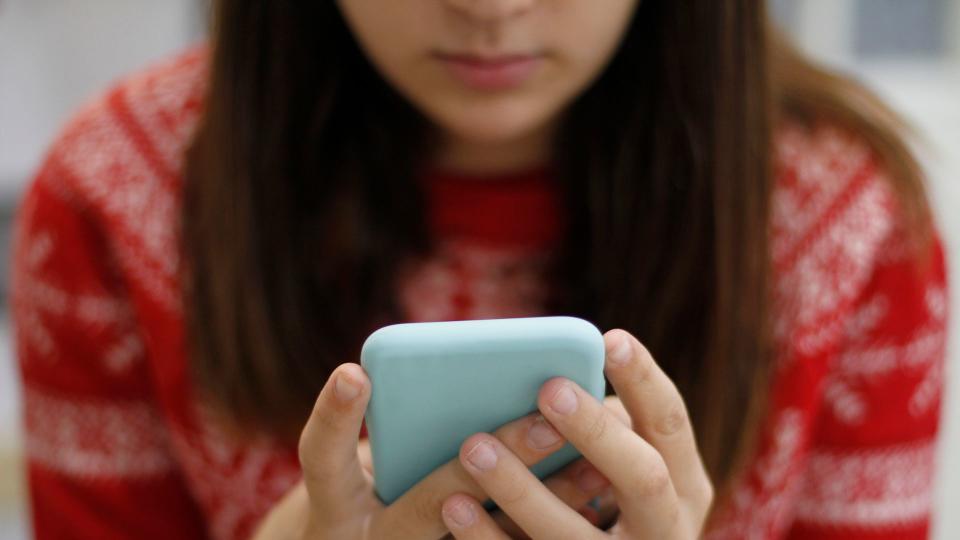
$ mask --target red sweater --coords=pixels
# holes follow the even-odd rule
[[[247,442],[232,440],[198,405],[188,381],[176,243],[182,153],[197,120],[207,72],[207,51],[201,47],[127,79],[81,110],[56,140],[21,204],[15,241],[14,310],[18,355],[23,374],[26,454],[35,531],[39,538],[241,538],[300,476],[295,451],[262,434]],[[748,466],[720,511],[709,538],[921,538],[927,534],[947,316],[944,257],[937,240],[931,270],[915,274],[894,193],[876,158],[861,140],[833,128],[783,127],[776,136],[777,173],[772,222],[776,293],[776,337],[781,350],[772,382],[770,408]],[[542,262],[557,239],[558,210],[549,179],[541,173],[477,182],[435,175],[427,181],[432,231],[443,241],[436,255],[412,269],[397,290],[408,321],[543,315]]]

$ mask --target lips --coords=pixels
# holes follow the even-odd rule
[[[436,57],[456,80],[468,87],[476,90],[487,91],[505,90],[517,87],[533,76],[544,60],[544,55],[538,54],[518,54],[491,56],[484,56],[469,54],[454,54],[438,53]]]

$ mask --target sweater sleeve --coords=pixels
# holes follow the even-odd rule
[[[154,400],[141,334],[110,251],[105,228],[98,223],[94,213],[69,186],[70,171],[54,157],[48,158],[26,193],[16,219],[13,265],[13,318],[17,355],[22,375],[26,465],[34,532],[37,538],[139,538],[201,538],[205,536],[202,518],[189,494],[169,446],[164,424]]]
[[[814,429],[803,484],[798,497],[794,524],[788,537],[794,539],[920,539],[928,535],[947,324],[947,294],[944,254],[940,240],[935,235],[928,265],[908,256],[902,233],[895,230],[881,247],[869,281],[856,300],[853,311],[846,322],[841,348],[822,387],[823,398]]]

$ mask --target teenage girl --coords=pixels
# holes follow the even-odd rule
[[[20,208],[15,254],[14,313],[24,384],[26,451],[35,534],[40,538],[308,538],[315,539],[560,538],[921,538],[927,535],[946,313],[943,252],[926,204],[920,168],[904,143],[896,116],[861,86],[809,63],[773,31],[762,0],[218,0],[210,42],[123,80],[78,113],[56,140]],[[579,315],[605,331],[610,398],[602,405],[566,379],[550,380],[538,394],[539,413],[464,441],[461,454],[388,507],[374,497],[362,417],[373,388],[357,363],[360,344],[371,330],[393,322],[546,315]],[[568,440],[586,456],[542,483],[526,470]],[[501,510],[488,514],[479,503],[489,497]]]

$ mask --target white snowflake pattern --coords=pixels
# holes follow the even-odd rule
[[[942,384],[946,339],[945,327],[946,301],[943,287],[936,285],[928,288],[924,297],[929,319],[905,343],[895,344],[871,339],[872,333],[879,321],[890,310],[889,302],[884,295],[877,295],[852,316],[847,326],[848,343],[824,385],[824,401],[838,421],[850,425],[862,423],[869,412],[868,400],[858,388],[861,381],[867,381],[899,371],[906,373],[922,372],[922,376],[907,404],[908,413],[917,418],[929,412],[938,401]]]
[[[823,231],[792,264],[781,267],[776,285],[777,303],[783,308],[776,326],[779,340],[792,341],[801,355],[812,356],[842,337],[845,321],[839,315],[854,299],[867,279],[874,262],[872,258],[892,224],[887,206],[891,195],[889,188],[882,181],[872,181],[863,187]]]
[[[869,161],[869,150],[861,141],[836,129],[825,127],[813,134],[797,126],[788,126],[778,131],[776,142],[778,165],[793,174],[783,175],[772,195],[772,225],[779,241],[773,245],[774,260],[779,260],[796,251],[800,242],[820,223],[842,192],[849,187],[856,174]]]
[[[74,397],[64,398],[29,387],[24,390],[25,430],[25,450],[31,462],[56,472],[89,479],[143,478],[160,476],[168,473],[176,467],[168,452],[166,432],[159,414],[151,403],[143,401],[81,401]]]
[[[791,507],[801,485],[798,473],[799,455],[805,446],[806,432],[803,413],[799,409],[785,408],[776,417],[770,446],[739,479],[732,492],[729,502],[705,537],[709,540],[741,539],[748,540],[760,540],[778,536],[792,518]]]
[[[23,252],[18,263],[23,266],[15,275],[12,290],[19,346],[30,348],[34,353],[28,357],[50,360],[57,354],[56,340],[45,322],[48,317],[62,317],[68,309],[68,295],[59,285],[41,278],[41,270],[49,259],[54,249],[53,235],[46,231],[40,231],[18,240],[24,244],[17,246]],[[24,217],[28,217],[33,210],[32,206],[25,206],[22,210]]]
[[[402,283],[401,296],[409,321],[429,321],[446,320],[458,316],[475,319],[532,316],[541,314],[545,291],[541,273],[545,262],[545,255],[524,250],[485,247],[462,241],[446,241],[440,247],[437,254],[418,266],[408,270]],[[467,300],[466,312],[459,312],[458,296]]]
[[[56,238],[51,230],[42,229],[35,231],[26,231],[18,239],[18,249],[22,251],[16,263],[22,267],[15,273],[14,305],[19,346],[30,354],[20,354],[21,362],[40,361],[50,363],[61,361],[72,351],[59,350],[54,325],[75,322],[94,332],[118,336],[107,345],[100,359],[100,365],[110,372],[117,373],[125,372],[143,358],[145,351],[141,340],[136,332],[132,309],[128,303],[116,297],[95,293],[73,293],[68,291],[63,279],[53,275],[48,267],[57,248]],[[30,224],[35,204],[31,198],[22,209],[23,224]]]
[[[177,426],[171,431],[174,447],[182,465],[186,471],[190,486],[209,519],[211,532],[214,538],[223,539],[236,538],[250,527],[302,477],[296,459],[290,459],[289,449],[283,448],[273,439],[264,435],[254,437],[241,441],[221,425],[215,415],[198,406],[193,417],[198,429],[188,432]]]
[[[823,450],[811,451],[804,479],[804,486],[797,503],[797,519],[813,525],[835,527],[887,527],[913,524],[926,518],[931,508],[931,488],[934,467],[935,445],[931,439],[917,444],[873,449],[852,453],[839,453]]]

